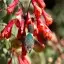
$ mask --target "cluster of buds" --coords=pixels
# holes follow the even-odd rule
[[[25,16],[25,14],[23,14],[23,11],[21,7],[19,7],[17,12],[15,14],[16,18],[15,19],[11,19],[5,27],[1,32],[0,37],[0,39],[3,38],[9,39],[12,35],[12,29],[14,25],[18,28],[18,32],[16,38],[16,39],[21,40],[21,44],[20,42],[22,49],[22,57],[20,56],[18,56],[19,64],[29,64],[29,63],[25,56],[26,56],[27,51],[29,51],[30,52],[33,48],[36,52],[38,48],[41,49],[37,51],[39,51],[43,49],[44,47],[45,49],[45,44],[44,40],[46,39],[51,40],[53,40],[53,34],[49,28],[47,27],[52,24],[53,21],[50,15],[44,10],[46,5],[45,4],[43,0],[31,0],[31,2],[34,8],[34,12],[33,12],[35,16],[34,18],[30,16],[32,15],[30,13],[28,9],[28,11]],[[7,10],[8,14],[12,14],[16,6],[20,1],[18,0],[14,0],[7,8]],[[9,64],[11,64],[11,60],[12,61],[11,59],[8,63]],[[44,19],[43,21],[41,18],[42,16]]]

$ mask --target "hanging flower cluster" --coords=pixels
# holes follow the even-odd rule
[[[12,33],[13,26],[15,25],[18,30],[17,34],[16,39],[21,40],[22,44],[21,42],[22,51],[22,55],[20,56],[18,56],[18,58],[19,64],[30,64],[30,61],[29,63],[26,57],[25,57],[28,50],[30,52],[33,48],[34,50],[38,48],[41,49],[43,49],[45,46],[44,39],[52,40],[53,39],[53,35],[51,34],[53,34],[49,28],[47,27],[52,24],[53,21],[51,17],[45,10],[45,6],[46,6],[43,0],[31,0],[31,2],[34,8],[34,12],[33,12],[35,16],[36,17],[32,18],[30,13],[28,9],[28,11],[25,16],[25,14],[23,14],[23,11],[21,7],[19,7],[17,12],[15,12],[15,14],[16,18],[14,19],[9,20],[8,24],[7,24],[3,30],[2,30],[0,35],[0,39],[3,38],[9,39],[13,34]],[[12,14],[15,8],[19,2],[19,0],[13,0],[13,1],[7,8],[7,12],[8,14]],[[11,64],[12,60],[12,59],[7,63],[10,64]],[[44,20],[41,19],[41,15],[44,19]],[[40,47],[37,47],[38,46]]]

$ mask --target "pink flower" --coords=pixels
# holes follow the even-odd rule
[[[30,60],[29,60],[28,56],[23,56],[22,58],[19,54],[19,56],[17,56],[18,62],[20,64],[31,64]],[[11,58],[8,62],[8,64],[11,64],[14,59]]]
[[[5,38],[9,38],[11,35],[11,31],[14,24],[17,26],[18,30],[17,38],[20,38],[23,33],[24,25],[24,21],[20,21],[17,19],[13,19],[11,20],[10,20],[8,24],[7,23],[7,27],[6,25],[5,27],[1,33],[2,37]]]
[[[41,8],[45,8],[46,5],[45,4],[43,0],[36,0],[36,1],[39,5]]]
[[[32,22],[30,13],[28,11],[26,21],[26,25],[33,23]]]
[[[5,27],[1,33],[1,36],[4,38],[9,38],[11,35],[11,30],[14,23],[13,19],[12,21],[11,19],[9,22]]]
[[[20,0],[14,0],[13,3],[10,4],[7,8],[8,15],[9,14],[11,14],[14,10],[19,1]]]
[[[21,36],[22,33],[23,35],[24,25],[24,19],[21,17],[23,14],[22,8],[19,8],[17,12],[15,14],[16,18],[20,21],[16,22],[17,27],[19,28],[18,32],[18,36],[16,37],[20,38]],[[18,24],[18,25],[17,26],[17,24]]]
[[[16,11],[15,15],[18,16],[20,15],[20,17],[23,13],[22,8],[19,8],[17,12]]]
[[[18,56],[18,58],[19,64],[31,64],[31,63],[27,56],[22,56],[24,57]]]

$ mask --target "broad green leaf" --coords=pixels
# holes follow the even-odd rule
[[[18,29],[15,24],[14,24],[12,28],[12,35],[16,37],[17,37],[18,31]]]

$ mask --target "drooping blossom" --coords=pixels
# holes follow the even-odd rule
[[[45,8],[46,4],[45,6],[44,0],[36,0],[37,4],[38,3],[41,8]]]
[[[52,24],[53,20],[51,16],[50,14],[49,16],[49,14],[44,11],[46,10],[42,10],[42,14],[45,20],[46,25],[48,26]]]
[[[27,56],[22,56],[24,57],[18,56],[18,58],[19,64],[31,64],[31,63]]]
[[[11,19],[9,22],[1,32],[1,36],[4,38],[9,38],[11,35],[11,30],[14,23],[13,19],[12,21]]]
[[[36,2],[33,4],[34,8],[34,13],[37,18],[39,18],[40,17],[42,13],[42,9],[38,6]]]
[[[18,29],[18,36],[17,34],[18,38],[21,37],[22,32],[23,34],[24,22],[22,20],[21,22],[17,19],[14,19],[10,20],[8,24],[7,24],[2,32],[1,31],[2,37],[7,38],[9,38],[11,35],[12,28],[14,24],[15,24]],[[22,26],[23,26],[23,27],[22,28]],[[19,36],[19,34],[20,34],[20,35]]]
[[[44,37],[50,40],[53,38],[51,30],[45,25],[47,24],[44,24],[40,18],[37,20],[38,28],[38,30],[41,32]]]
[[[15,8],[19,1],[20,0],[15,0],[10,4],[9,5],[7,8],[7,13],[10,14],[14,11]]]

